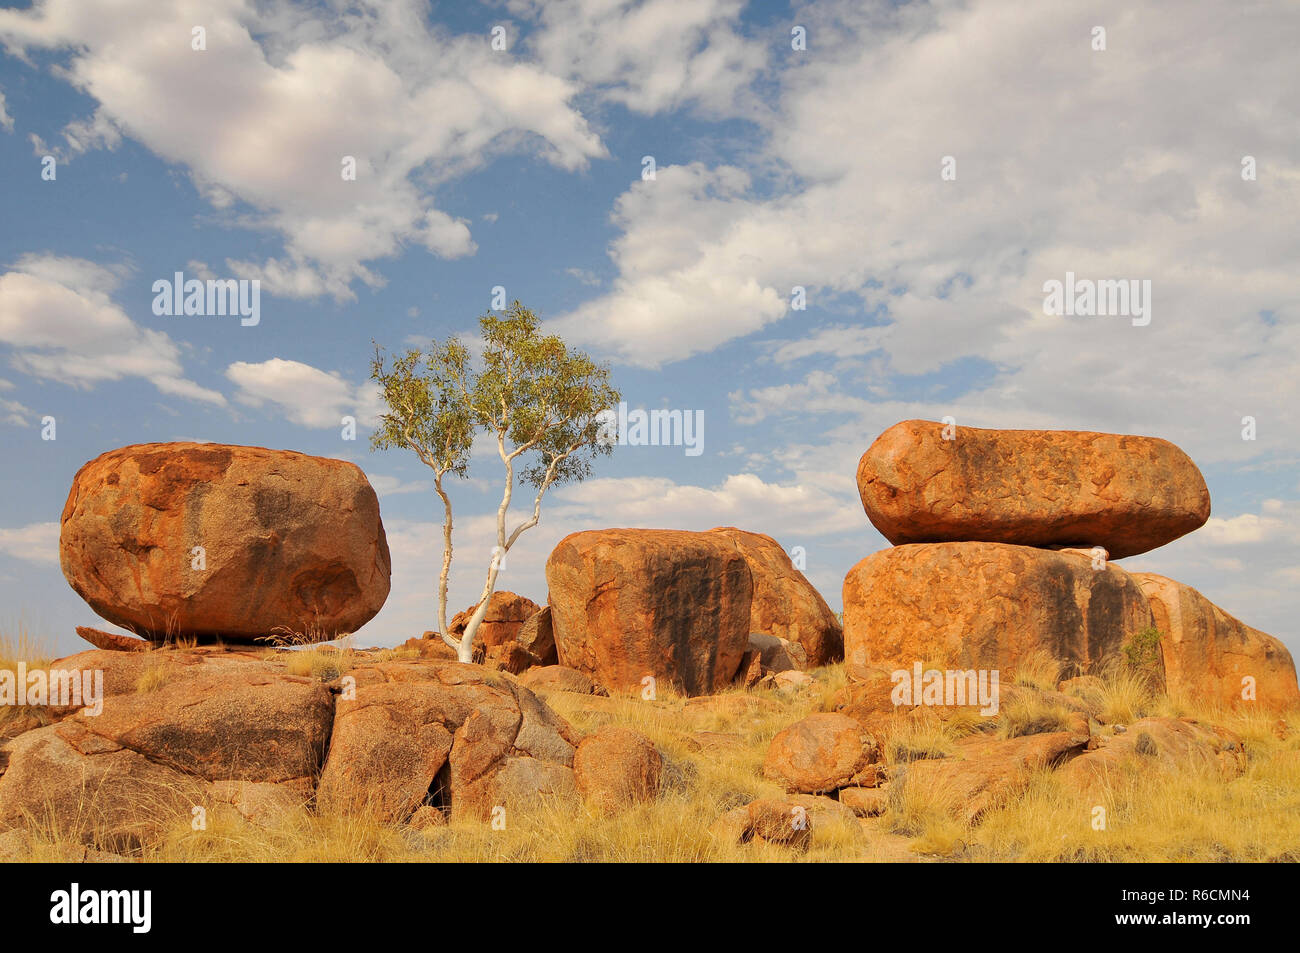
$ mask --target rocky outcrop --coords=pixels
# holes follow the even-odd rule
[[[1279,640],[1249,626],[1218,608],[1195,589],[1154,573],[1137,573],[1133,576],[1149,599],[1156,627],[1161,633],[1160,649],[1169,693],[1202,701],[1212,701],[1231,706],[1255,706],[1275,710],[1300,708],[1300,691],[1291,654]]]
[[[322,640],[358,630],[380,610],[389,592],[390,558],[375,493],[359,468],[345,461],[261,448],[197,443],[136,444],[106,453],[84,465],[75,477],[61,520],[60,561],[66,579],[100,616],[155,642],[177,635],[201,641],[249,642],[281,632],[298,641]]]
[[[895,425],[881,434],[861,458],[856,477],[863,506],[872,524],[893,544],[962,541],[998,542],[1034,546],[1103,546],[1113,559],[1142,553],[1167,543],[1205,524],[1210,512],[1210,498],[1203,477],[1193,462],[1173,444],[1159,438],[1086,432],[995,430],[956,426],[944,440],[944,424],[911,419]]]
[[[745,558],[750,568],[753,580],[753,592],[750,610],[750,631],[796,643],[802,647],[808,666],[817,667],[843,660],[842,627],[823,598],[792,561],[780,544],[772,537],[731,527],[720,527],[709,531],[726,536]]]
[[[1131,638],[1153,625],[1147,598],[1133,578],[1113,563],[1097,570],[1085,555],[998,543],[964,542],[906,545],[877,552],[858,563],[847,573],[843,591],[846,653],[851,664],[908,669],[917,661],[942,668],[1012,670],[1041,650],[1084,674],[1117,657]]]
[[[753,582],[748,562],[725,534],[661,530],[609,529],[570,534],[557,545],[545,565],[552,620],[560,663],[583,672],[614,691],[641,691],[645,677],[692,696],[717,691],[733,680],[748,643]]]

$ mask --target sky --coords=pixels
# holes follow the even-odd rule
[[[620,446],[586,482],[549,491],[540,522],[512,549],[498,585],[545,602],[545,556],[570,531],[619,526],[701,529],[733,524],[803,549],[807,575],[836,610],[845,572],[886,543],[864,516],[854,478],[859,455],[897,420],[952,417],[959,426],[1088,430],[1161,436],[1183,447],[1206,475],[1214,513],[1200,531],[1120,565],[1175,577],[1300,653],[1300,68],[1300,6],[1284,0],[1169,0],[746,3],[740,0],[508,0],[498,3],[42,0],[0,7],[0,631],[25,632],[61,654],[79,649],[75,625],[106,627],[63,580],[58,561],[59,517],[77,468],[104,451],[132,443],[199,440],[296,450],[356,462],[377,490],[393,560],[392,595],[356,641],[389,646],[433,628],[442,518],[429,473],[410,452],[369,450],[368,435],[381,405],[368,373],[375,342],[391,350],[474,333],[497,288],[535,311],[548,331],[608,363],[629,407],[703,412],[703,448]],[[457,515],[450,612],[476,601],[494,545],[502,466],[485,447],[452,491]],[[259,317],[155,314],[153,284],[180,272],[188,278],[260,281]],[[1150,282],[1150,319],[1045,312],[1044,284],[1066,277]],[[358,418],[356,440],[344,440],[342,417]]]

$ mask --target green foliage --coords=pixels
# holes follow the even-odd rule
[[[474,362],[468,347],[458,338],[432,342],[427,353],[413,348],[388,363],[378,346],[372,365],[372,379],[379,383],[387,409],[370,441],[373,449],[396,447],[410,449],[439,474],[466,475],[473,435],[484,430],[498,437],[505,456],[517,453],[526,461],[520,477],[536,488],[579,481],[590,474],[593,457],[611,452],[612,447],[597,441],[600,412],[617,405],[622,396],[609,383],[609,370],[580,351],[571,351],[559,337],[539,335],[537,317],[516,300],[501,316],[487,314],[479,319],[483,349],[479,360]]]
[[[1147,670],[1155,666],[1160,659],[1159,643],[1163,635],[1155,626],[1151,626],[1135,635],[1123,649],[1127,663],[1131,668],[1139,670]]]

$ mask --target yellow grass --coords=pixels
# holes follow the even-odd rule
[[[1106,716],[1129,723],[1144,713],[1195,716],[1235,731],[1245,740],[1248,761],[1244,776],[1228,783],[1196,772],[1154,772],[1118,783],[1095,803],[1071,792],[1051,770],[1039,771],[1023,797],[988,813],[977,825],[966,823],[951,791],[909,784],[896,791],[883,818],[814,826],[810,848],[804,853],[761,843],[741,845],[714,840],[708,829],[724,812],[759,798],[784,796],[783,788],[761,772],[768,746],[777,732],[809,713],[830,709],[832,694],[846,679],[843,665],[818,670],[816,685],[793,693],[728,691],[707,702],[687,699],[661,687],[655,701],[628,694],[602,699],[553,692],[546,701],[582,735],[610,723],[634,728],[652,739],[664,759],[663,786],[656,800],[607,817],[581,804],[548,802],[512,811],[503,830],[473,819],[422,828],[317,812],[311,803],[259,824],[248,822],[228,805],[206,803],[206,826],[194,830],[187,805],[210,794],[160,791],[149,806],[167,823],[146,846],[126,846],[91,837],[92,844],[147,861],[531,861],[548,862],[601,861],[750,862],[928,860],[1063,861],[1300,860],[1300,711],[1282,716],[1297,734],[1279,739],[1278,715],[1221,710],[1153,696],[1117,671],[1106,675]],[[1034,699],[1005,705],[996,719],[974,718],[967,712],[917,712],[881,741],[884,760],[896,768],[917,757],[953,754],[961,738],[980,729],[1011,738],[1031,730],[1054,730],[1066,711]],[[267,651],[295,673],[328,680],[356,665],[359,655],[346,645]],[[86,848],[47,817],[33,817],[28,856],[36,860],[78,859]],[[32,658],[34,649],[0,641],[0,666],[19,657]],[[1097,807],[1105,809],[1105,828],[1094,829]],[[389,658],[411,657],[410,650],[395,650]]]

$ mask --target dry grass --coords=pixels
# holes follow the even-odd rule
[[[1061,662],[1043,650],[1036,650],[1018,663],[1011,673],[1013,683],[1019,685],[1045,691],[1053,691],[1060,680],[1062,668]]]
[[[592,861],[761,862],[919,859],[1021,861],[1300,860],[1300,736],[1279,739],[1276,715],[1220,710],[1155,696],[1120,670],[1105,675],[1104,718],[1128,723],[1145,714],[1193,715],[1241,734],[1249,756],[1244,776],[1227,784],[1198,772],[1151,773],[1118,784],[1097,804],[1071,792],[1051,770],[1036,773],[1024,798],[989,813],[978,826],[967,824],[953,808],[953,791],[905,785],[882,818],[857,823],[814,825],[811,847],[804,854],[765,844],[738,845],[716,841],[707,830],[722,813],[760,797],[783,797],[783,789],[761,772],[768,745],[776,732],[809,713],[830,708],[831,695],[846,679],[843,665],[820,670],[816,685],[793,693],[728,691],[704,703],[662,689],[654,702],[629,694],[600,699],[553,692],[546,700],[582,734],[611,723],[632,727],[650,737],[664,757],[664,788],[653,802],[607,817],[578,804],[549,802],[511,812],[504,830],[474,820],[424,828],[380,823],[369,818],[317,814],[309,804],[262,824],[249,823],[227,805],[209,805],[206,829],[194,830],[187,812],[162,804],[183,802],[184,791],[158,797],[158,816],[172,818],[156,841],[130,854],[146,861],[439,861]],[[916,712],[882,743],[890,765],[955,753],[959,739],[984,729],[1004,738],[1054,728],[1068,716],[1065,709],[1031,699],[1006,704],[995,720],[963,712]],[[287,661],[296,674],[329,680],[356,665],[356,654],[348,645],[298,648]],[[84,848],[46,818],[32,818],[31,860],[75,859]],[[41,657],[28,641],[23,648],[0,641],[0,666]],[[1105,829],[1093,829],[1096,807],[1105,808]],[[412,658],[412,651],[399,648],[385,658]],[[1300,729],[1300,711],[1285,717]]]

